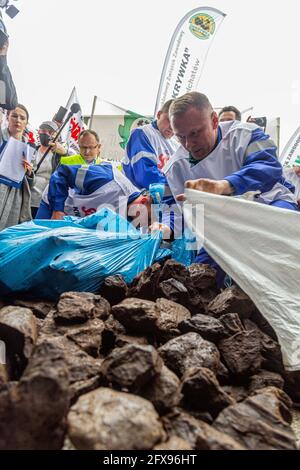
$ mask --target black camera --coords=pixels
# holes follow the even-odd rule
[[[6,14],[12,19],[19,13],[19,11],[14,5],[10,5],[9,0],[0,0],[0,7],[5,9]]]
[[[0,8],[5,9],[6,14],[12,19],[19,13],[19,11],[14,5],[10,5],[8,0],[0,0]],[[0,48],[3,48],[9,37],[5,24],[4,24],[1,11],[0,12]]]

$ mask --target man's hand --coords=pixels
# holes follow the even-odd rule
[[[216,180],[206,179],[202,179],[192,180],[186,181],[185,186],[187,188],[214,194],[224,195],[228,195],[233,194],[234,190],[230,183],[226,180]],[[179,201],[185,201],[185,196],[182,194],[175,198]]]
[[[7,40],[2,48],[0,48],[0,55],[2,56],[6,56],[8,51],[9,42]]]
[[[171,239],[172,235],[172,230],[167,225],[156,222],[154,222],[149,228],[149,232],[162,231],[163,233],[163,238],[164,240],[168,240]]]
[[[64,212],[58,211],[53,211],[53,213],[51,219],[52,220],[62,220],[66,214]]]
[[[49,145],[50,148],[51,146],[51,150],[52,152],[62,156],[66,154],[66,150],[63,145],[58,142],[50,142]]]

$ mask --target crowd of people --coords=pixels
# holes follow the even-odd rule
[[[108,205],[115,210],[123,210],[122,214],[139,227],[148,227],[149,231],[161,229],[166,239],[172,239],[183,230],[183,214],[181,209],[186,187],[219,195],[236,196],[252,191],[256,202],[294,211],[299,211],[293,185],[284,178],[282,167],[278,160],[276,146],[263,129],[254,124],[242,122],[239,110],[233,106],[226,106],[217,114],[206,96],[198,92],[190,92],[174,100],[167,101],[151,124],[134,129],[129,138],[123,162],[108,162],[101,156],[101,140],[94,130],[85,130],[78,136],[78,154],[69,153],[67,144],[54,138],[59,131],[59,126],[55,119],[43,122],[38,129],[39,143],[36,147],[28,137],[29,112],[25,106],[17,102],[16,94],[6,62],[7,44],[0,52],[0,76],[7,84],[2,113],[6,122],[2,122],[0,134],[0,162],[9,140],[14,139],[34,148],[32,161],[23,158],[24,177],[18,185],[0,176],[0,230],[34,219],[61,219],[66,215],[85,217]],[[163,189],[159,216],[153,217],[152,205],[157,203],[153,189],[159,185]],[[203,248],[197,258],[198,262],[210,264],[218,269],[221,283],[224,274]]]

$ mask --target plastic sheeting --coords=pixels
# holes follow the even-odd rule
[[[248,294],[262,314],[272,326],[276,333],[282,349],[283,361],[286,369],[292,371],[300,370],[300,213],[261,204],[237,198],[215,195],[187,189],[186,193],[187,200],[184,206],[184,212],[187,223],[193,230],[199,239],[203,239],[203,246],[227,274],[231,276],[240,287]],[[196,223],[195,214],[196,207],[198,207],[198,219],[204,218]]]
[[[181,239],[161,247],[162,233],[144,234],[134,228],[127,220],[107,208],[100,211],[85,218],[65,217],[62,221],[48,220],[37,220],[12,227],[0,232],[0,295],[6,295],[19,292],[27,292],[36,297],[56,298],[60,294],[67,291],[81,291],[96,292],[105,278],[117,274],[122,274],[128,284],[135,276],[155,262],[170,257],[186,265],[192,264],[196,253],[190,250],[191,237]]]
[[[96,292],[105,278],[110,275],[121,274],[129,284],[135,276],[153,263],[160,252],[161,232],[157,232],[152,235],[143,235],[125,220],[110,210],[104,209],[97,213],[82,219],[66,217],[61,221],[33,221],[7,229],[0,233],[0,295],[10,294],[14,292],[29,291],[38,297],[54,298],[61,293],[67,291],[81,291]],[[165,255],[171,254],[166,250]]]

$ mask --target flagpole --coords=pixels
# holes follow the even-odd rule
[[[96,104],[98,97],[96,96],[94,96],[93,102],[91,115],[89,124],[89,128],[91,131],[93,122],[95,112]]]

